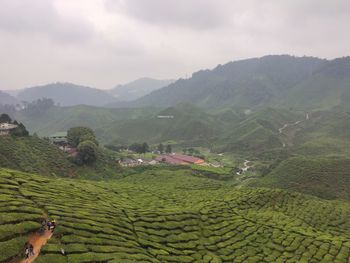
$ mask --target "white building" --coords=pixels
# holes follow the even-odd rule
[[[2,136],[9,135],[10,131],[18,127],[18,125],[6,123],[0,123],[0,136]]]

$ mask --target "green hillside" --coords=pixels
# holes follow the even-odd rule
[[[1,208],[0,225],[0,261],[5,261],[19,254],[28,234],[39,226],[37,222],[46,214],[51,218],[57,218],[58,227],[36,262],[197,262],[347,262],[350,257],[350,204],[337,201],[326,201],[305,195],[287,192],[280,190],[232,188],[216,181],[192,176],[186,170],[145,172],[131,175],[120,180],[104,182],[94,182],[69,179],[54,179],[2,169],[0,173]],[[65,256],[60,254],[61,247],[67,252]]]
[[[318,158],[296,157],[285,160],[270,173],[251,185],[275,188],[280,188],[310,194],[324,198],[333,199],[337,198],[350,200],[350,159],[336,158]]]
[[[66,154],[55,146],[52,145],[46,141],[34,136],[32,137],[21,137],[17,138],[0,136],[0,167],[6,167],[23,171],[49,175],[59,175],[70,176],[73,174],[74,166],[68,159]]]
[[[212,109],[220,109],[232,106],[249,108],[266,107],[278,107],[304,109],[328,109],[341,105],[348,108],[344,98],[350,96],[349,88],[350,82],[350,57],[345,57],[332,60],[326,60],[310,57],[296,57],[285,55],[275,55],[232,62],[218,66],[211,70],[202,70],[193,74],[191,78],[181,79],[166,87],[151,93],[135,101],[129,106],[137,106],[156,105],[166,107],[185,102]]]
[[[35,136],[13,138],[0,136],[0,167],[5,167],[27,172],[37,173],[39,174],[51,176],[80,177],[91,178],[112,177],[117,176],[120,172],[119,168],[116,164],[114,156],[102,149],[98,149],[98,155],[97,160],[94,164],[88,165],[78,166],[69,160],[69,156],[58,148],[46,141]]]
[[[45,85],[32,87],[21,90],[17,95],[17,99],[21,101],[25,101],[30,102],[43,98],[48,98],[52,99],[57,103],[63,106],[70,106],[83,104],[85,105],[102,106],[113,102],[117,100],[111,96],[105,91],[85,86],[78,85],[70,83],[64,83],[58,82]]]
[[[32,115],[31,112],[21,111],[17,112],[14,117],[18,120],[24,123],[31,133],[37,132],[36,133],[41,136],[48,136],[58,131],[62,131],[67,130],[72,127],[81,126],[85,126],[93,128],[96,131],[103,129],[107,125],[115,121],[128,119],[130,120],[150,115],[160,110],[155,108],[129,109],[113,109],[98,107],[79,105],[81,106],[65,107],[52,107],[47,110]]]
[[[244,114],[245,110],[231,107],[217,112],[209,112],[189,104],[180,104],[173,107],[164,109],[154,108],[112,109],[86,106],[64,107],[53,107],[39,114],[32,115],[24,111],[17,112],[15,117],[26,125],[31,132],[36,132],[43,137],[58,131],[63,131],[77,125],[91,127],[95,132],[100,141],[104,144],[128,144],[146,141],[150,143],[158,143],[166,141],[172,141],[183,146],[198,146],[207,147],[217,151],[251,151],[260,149],[262,151],[271,144],[273,148],[282,146],[277,130],[285,124],[304,118],[303,113],[280,109],[266,108],[253,111],[249,114]],[[156,116],[172,116],[172,118],[160,118]]]

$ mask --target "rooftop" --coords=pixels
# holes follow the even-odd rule
[[[60,137],[67,137],[67,132],[57,132],[49,136],[49,138]]]

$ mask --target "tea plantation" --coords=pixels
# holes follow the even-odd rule
[[[0,168],[0,262],[7,262],[19,255],[29,232],[37,230],[41,218],[47,217],[57,219],[58,227],[36,262],[213,262],[350,262],[350,204],[346,202],[324,200],[302,194],[289,192],[283,190],[236,188],[227,185],[223,182],[188,174],[188,170],[167,171],[161,170],[148,171],[130,175],[118,180],[103,181],[94,181],[60,178],[50,178]],[[61,249],[65,250],[65,255],[61,255]]]

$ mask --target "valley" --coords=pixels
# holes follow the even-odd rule
[[[350,58],[327,60],[308,57],[295,57],[282,55],[237,61],[195,73],[190,78],[173,81],[155,81],[147,79],[124,86],[117,86],[111,93],[68,83],[55,83],[20,91],[17,95],[34,99],[22,104],[11,97],[12,104],[0,104],[1,133],[0,140],[0,262],[23,262],[23,247],[26,241],[35,245],[34,253],[28,261],[43,262],[260,262],[348,262],[350,258],[350,115],[346,99],[349,93]],[[38,234],[42,220],[56,220],[57,226],[53,233]],[[127,101],[115,101],[118,92],[128,87],[148,93],[135,98],[133,92],[124,95]],[[84,93],[80,101],[72,98]],[[54,94],[57,101],[44,96]],[[151,82],[142,89],[144,81]],[[8,102],[10,97],[0,93]],[[71,98],[65,96],[71,90]]]

